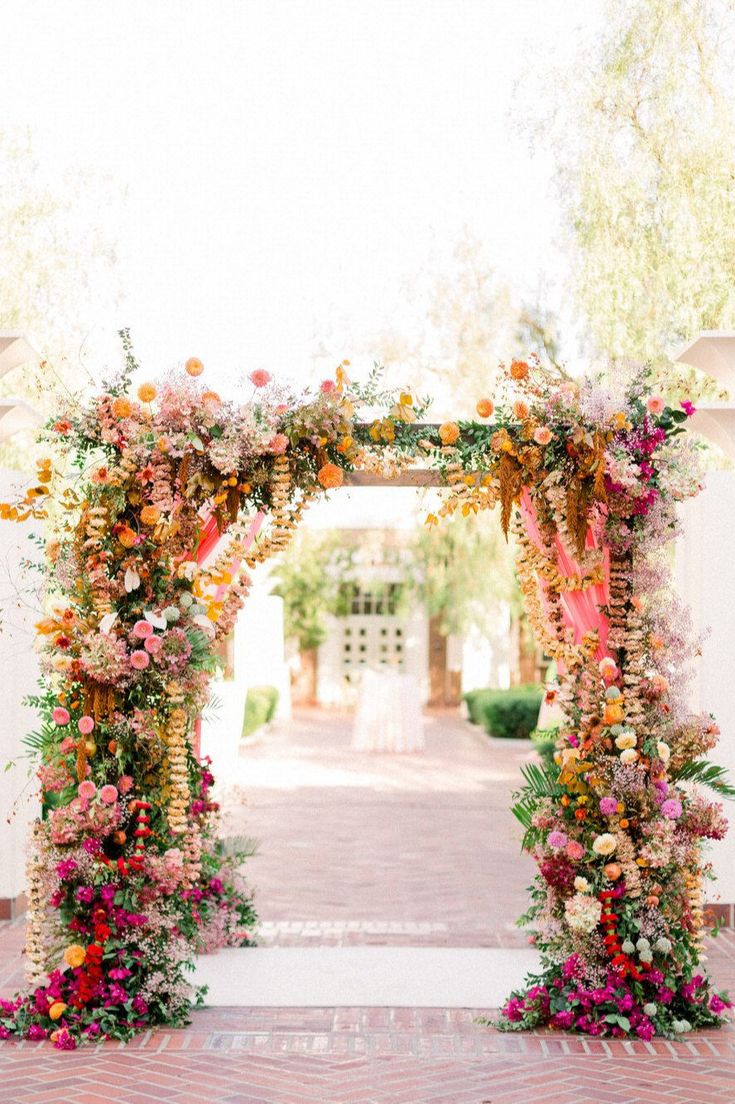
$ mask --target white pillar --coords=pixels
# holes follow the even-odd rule
[[[731,780],[735,782],[735,645],[733,641],[733,628],[735,624],[735,558],[733,554],[733,532],[735,524],[735,471],[714,471],[707,475],[705,489],[695,498],[684,503],[681,510],[684,531],[676,546],[676,578],[681,597],[691,609],[694,631],[706,633],[692,688],[692,710],[712,713],[721,731],[720,741],[709,757],[727,769]],[[712,844],[712,860],[717,882],[708,886],[708,900],[731,905],[735,903],[735,802],[723,801],[732,828],[725,840]]]
[[[0,523],[0,606],[2,610],[2,632],[0,636],[0,668],[3,674],[3,715],[0,727],[0,805],[3,821],[0,837],[0,918],[10,918],[23,909],[26,847],[29,825],[39,812],[38,794],[39,784],[35,774],[36,762],[26,757],[28,753],[22,742],[24,736],[37,728],[38,718],[34,710],[22,704],[22,699],[37,692],[38,666],[34,649],[35,623],[42,614],[36,589],[41,576],[21,568],[21,562],[42,554],[29,540],[29,534],[42,532],[40,522],[13,523]],[[20,472],[1,471],[0,476],[0,497],[7,500],[24,480]],[[11,761],[15,764],[6,771],[4,766]]]

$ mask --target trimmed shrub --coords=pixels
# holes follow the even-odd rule
[[[243,737],[249,736],[259,728],[273,720],[278,703],[279,696],[277,688],[270,686],[261,686],[248,689],[246,698],[242,733]]]
[[[503,690],[488,689],[471,691],[465,695],[470,719],[473,723],[482,724],[490,736],[501,738],[529,738],[537,725],[539,712],[544,691],[541,686],[531,684]]]
[[[536,729],[531,734],[531,738],[536,750],[544,765],[548,770],[552,771],[558,769],[554,759],[559,732],[559,727],[543,729]]]

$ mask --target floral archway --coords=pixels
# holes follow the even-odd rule
[[[519,581],[538,641],[557,662],[563,717],[554,770],[530,765],[515,810],[539,867],[527,920],[534,924],[544,972],[508,1000],[500,1021],[506,1028],[547,1025],[599,1035],[670,1035],[719,1021],[727,1005],[699,970],[703,921],[704,841],[725,834],[722,807],[702,796],[696,782],[730,793],[720,771],[703,759],[718,737],[713,719],[687,715],[682,677],[693,646],[684,637],[666,566],[666,545],[676,530],[675,501],[699,490],[696,450],[683,428],[692,406],[673,407],[648,392],[645,371],[617,395],[590,380],[576,382],[532,359],[509,364],[500,396],[478,401],[479,422],[425,426],[412,395],[350,384],[344,363],[316,394],[292,395],[255,371],[246,403],[231,403],[197,382],[204,366],[192,357],[179,377],[131,388],[136,365],[126,335],[124,371],[88,403],[67,402],[47,427],[35,485],[18,502],[0,507],[6,520],[45,519],[46,612],[38,626],[43,682],[37,699],[40,727],[27,741],[38,756],[43,815],[34,828],[28,867],[27,992],[0,1007],[0,1034],[50,1039],[61,1049],[95,1037],[125,1039],[147,1026],[183,1024],[196,997],[185,977],[198,950],[248,942],[255,912],[237,871],[241,856],[228,854],[219,839],[210,767],[197,759],[197,725],[217,662],[218,643],[230,632],[250,586],[248,569],[286,547],[311,497],[340,486],[353,469],[397,473],[420,456],[448,488],[438,516],[498,507],[503,530],[517,536]],[[366,408],[383,412],[360,422]]]

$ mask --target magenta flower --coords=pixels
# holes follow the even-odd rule
[[[602,798],[599,803],[600,812],[605,816],[611,816],[617,813],[617,800],[612,797],[608,796]]]
[[[670,798],[661,803],[660,810],[663,816],[671,820],[675,820],[682,816],[682,804],[678,799]]]
[[[689,418],[697,411],[693,404],[690,400],[685,400],[680,403],[681,408]]]

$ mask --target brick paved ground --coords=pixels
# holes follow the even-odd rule
[[[235,1009],[200,1010],[187,1030],[147,1033],[124,1048],[114,1043],[68,1055],[36,1043],[0,1044],[0,1101],[4,1104],[162,1104],[312,1104],[673,1104],[735,1104],[735,1030],[701,1033],[680,1042],[602,1042],[554,1034],[504,1035],[476,1024],[489,1010],[359,1009]],[[232,815],[232,826],[262,838],[262,852],[252,863],[266,943],[394,943],[509,946],[522,937],[508,925],[522,907],[531,867],[519,857],[507,801],[527,749],[510,744],[485,744],[463,726],[434,718],[426,757],[409,760],[356,757],[348,750],[344,719],[306,717],[292,731],[244,751],[243,762],[252,784]],[[0,925],[0,992],[7,993],[18,981],[22,923]],[[725,932],[711,945],[711,969],[720,984],[735,986],[735,932]]]

